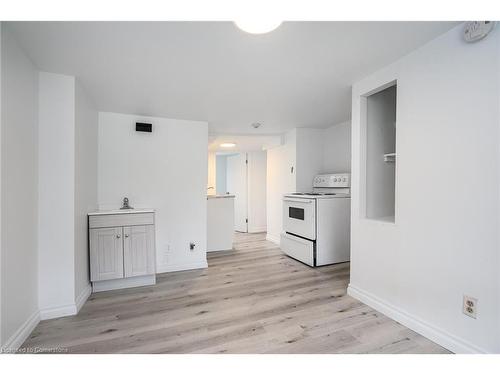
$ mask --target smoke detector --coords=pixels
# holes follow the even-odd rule
[[[260,127],[261,125],[261,123],[255,122],[256,123],[252,123],[251,126],[256,129]]]
[[[494,21],[470,21],[465,23],[463,34],[463,37],[466,42],[471,43],[478,41],[486,37],[491,31],[494,27],[495,23]]]

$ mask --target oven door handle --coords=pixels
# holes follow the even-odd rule
[[[293,202],[304,203],[313,203],[313,200],[303,199],[290,198],[286,197],[287,198],[283,198],[283,201]]]

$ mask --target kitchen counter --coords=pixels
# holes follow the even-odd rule
[[[211,199],[228,198],[235,198],[235,195],[231,195],[228,194],[224,195],[207,195],[207,199]]]
[[[99,210],[94,212],[88,213],[89,216],[104,215],[126,214],[147,213],[154,213],[155,211],[154,209],[142,208],[136,208],[132,209],[126,209],[104,210]]]

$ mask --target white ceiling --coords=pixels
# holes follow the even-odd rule
[[[208,143],[209,143],[208,150],[215,152],[225,152],[234,153],[254,151],[263,150],[281,145],[281,136],[273,135],[210,135]],[[223,143],[235,143],[236,146],[232,148],[224,148],[219,146]]]
[[[210,133],[276,134],[294,127],[325,127],[350,119],[350,84],[406,54],[454,26],[453,22],[286,22],[270,34],[250,35],[238,29],[230,22],[15,22],[8,26],[31,58],[41,70],[77,76],[99,110],[184,119],[209,121]],[[253,121],[264,124],[257,130],[251,128]]]

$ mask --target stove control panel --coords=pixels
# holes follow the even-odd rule
[[[328,174],[318,175],[314,177],[313,183],[313,187],[317,188],[322,187],[322,188],[326,187],[327,188],[332,187],[330,188],[350,187],[350,173],[340,173],[338,174]]]

